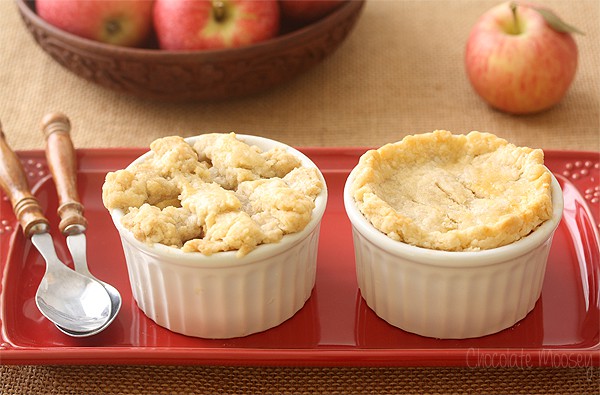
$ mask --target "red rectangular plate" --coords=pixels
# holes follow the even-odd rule
[[[316,286],[310,299],[296,315],[276,328],[251,336],[227,340],[206,340],[173,333],[157,325],[141,312],[132,297],[123,253],[118,235],[101,200],[101,188],[106,172],[124,167],[145,151],[138,149],[83,149],[78,151],[80,193],[89,222],[88,239],[88,255],[91,271],[98,277],[116,286],[124,298],[123,307],[114,323],[101,334],[87,338],[71,338],[61,333],[38,312],[33,297],[45,267],[42,257],[21,234],[6,195],[0,195],[0,231],[1,315],[0,362],[4,364],[158,364],[368,366],[501,366],[516,367],[545,366],[566,367],[600,365],[600,272],[598,234],[600,189],[599,154],[588,152],[546,151],[546,165],[557,175],[564,191],[565,207],[563,219],[554,237],[541,298],[532,312],[512,327],[496,334],[468,340],[439,340],[411,334],[391,326],[376,316],[364,303],[357,286],[350,224],[343,207],[342,191],[347,175],[365,149],[361,148],[303,148],[304,152],[323,170],[329,189],[329,201],[321,229]],[[42,151],[19,152],[34,191],[53,225],[58,225],[56,192]],[[53,236],[59,257],[71,265],[64,238],[53,226]]]

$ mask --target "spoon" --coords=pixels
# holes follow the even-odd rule
[[[8,145],[0,124],[0,185],[5,191],[10,200],[16,216],[23,230],[25,237],[30,238],[33,244],[39,251],[46,262],[46,269],[35,296],[36,305],[42,314],[52,322],[72,331],[81,332],[93,331],[101,327],[110,319],[111,303],[109,296],[105,288],[96,281],[72,270],[62,263],[57,256],[52,239],[49,233],[49,222],[44,216],[40,205],[36,198],[32,195],[20,160]]]
[[[111,324],[117,315],[122,305],[122,299],[118,290],[111,285],[98,279],[91,274],[87,265],[86,250],[86,239],[85,232],[87,228],[87,221],[83,215],[83,206],[80,202],[77,189],[76,154],[70,135],[71,126],[68,117],[61,113],[53,113],[45,116],[42,121],[42,131],[46,140],[46,158],[56,186],[59,199],[59,206],[58,213],[61,219],[59,228],[66,237],[68,247],[73,260],[75,271],[100,283],[106,290],[110,299],[111,311],[109,318],[102,326],[89,331],[73,331],[57,324],[57,328],[70,336],[79,337],[91,336],[103,330]]]
[[[46,232],[36,233],[31,236],[31,240],[46,261],[46,272],[37,290],[35,300],[39,311],[57,326],[66,330],[78,333],[95,331],[104,327],[110,319],[111,313],[111,303],[107,292],[101,284],[90,278],[75,272],[61,262],[56,254],[51,236]]]
[[[103,286],[106,290],[110,299],[111,305],[111,312],[107,321],[101,326],[95,329],[86,332],[70,330],[57,324],[57,328],[64,333],[74,337],[87,337],[98,333],[102,331],[112,323],[120,310],[122,303],[122,299],[120,294],[116,288],[109,284],[98,279],[92,275],[88,268],[86,256],[85,252],[86,240],[84,233],[85,229],[81,229],[76,225],[73,227],[77,229],[68,228],[66,232],[80,232],[78,233],[70,233],[67,239],[67,245],[72,255],[75,270],[79,273],[85,276],[95,280]]]

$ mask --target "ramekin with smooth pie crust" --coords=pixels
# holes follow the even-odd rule
[[[445,130],[405,137],[402,141],[366,152],[349,176],[344,189],[344,204],[352,224],[357,274],[360,291],[368,306],[389,323],[407,331],[429,337],[458,339],[483,336],[508,328],[526,316],[533,308],[540,295],[553,234],[562,217],[563,203],[562,192],[557,181],[543,164],[543,151],[523,147],[517,147],[491,134],[472,132],[467,135],[454,135]]]

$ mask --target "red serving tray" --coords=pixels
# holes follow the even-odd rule
[[[43,259],[19,230],[6,195],[0,195],[0,238],[1,308],[0,362],[4,364],[151,364],[364,366],[416,366],[527,367],[531,366],[584,367],[600,365],[600,259],[598,235],[600,188],[599,154],[590,152],[546,151],[546,165],[556,174],[563,189],[565,202],[564,216],[554,237],[541,297],[530,314],[512,327],[496,334],[468,340],[443,340],[421,337],[391,326],[376,316],[362,300],[357,285],[350,223],[345,214],[342,198],[343,185],[349,172],[365,149],[361,148],[303,148],[304,152],[323,170],[329,189],[329,203],[322,222],[316,286],[310,299],[296,315],[276,328],[246,337],[227,340],[211,340],[189,337],[171,332],[157,325],[144,315],[133,300],[119,237],[101,200],[101,188],[106,172],[124,167],[145,151],[141,149],[82,149],[78,151],[80,193],[89,222],[88,253],[91,272],[118,288],[125,301],[116,321],[103,332],[90,338],[71,338],[58,331],[36,308],[34,295],[45,268]],[[51,223],[57,225],[57,196],[42,151],[19,152],[34,190]],[[52,233],[59,257],[71,265],[64,239],[55,226]]]

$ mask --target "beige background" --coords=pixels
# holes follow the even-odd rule
[[[43,144],[38,124],[45,112],[58,110],[69,114],[74,125],[73,138],[77,147],[147,146],[154,138],[170,134],[191,135],[207,132],[233,131],[268,136],[296,146],[376,146],[401,139],[403,135],[440,129],[461,133],[476,130],[493,132],[517,144],[543,148],[600,150],[599,104],[600,74],[600,3],[596,0],[563,0],[543,1],[567,21],[583,30],[587,35],[576,37],[580,52],[580,63],[576,79],[564,100],[557,107],[538,115],[512,116],[490,109],[471,89],[464,70],[464,46],[470,30],[479,15],[499,1],[492,0],[369,0],[355,29],[345,43],[326,61],[288,84],[253,97],[228,102],[176,104],[146,101],[115,93],[81,79],[59,66],[35,44],[18,17],[15,4],[9,0],[0,0],[0,118],[9,142],[16,149],[42,148]]]
[[[580,51],[580,68],[569,93],[557,107],[538,115],[511,116],[490,109],[471,90],[463,66],[464,46],[471,27],[481,13],[499,2],[495,0],[369,0],[360,21],[346,42],[325,62],[286,85],[257,96],[230,102],[175,104],[145,101],[117,94],[89,83],[67,72],[40,49],[26,31],[11,0],[0,0],[0,118],[9,142],[14,149],[40,149],[44,146],[38,124],[46,112],[59,110],[68,114],[74,126],[73,139],[77,147],[147,146],[155,138],[171,134],[192,135],[200,133],[233,131],[268,136],[296,146],[376,146],[401,139],[404,135],[444,128],[459,133],[476,130],[493,132],[517,144],[552,149],[576,149],[600,151],[600,2],[596,0],[540,0],[587,34],[576,38]],[[327,394],[366,393],[422,393],[437,394],[460,393],[559,393],[598,394],[600,369],[580,365],[535,369],[507,366],[486,369],[434,368],[381,369],[297,367],[292,368],[165,366],[7,366],[0,363],[0,394],[104,394],[273,393],[314,393]]]

